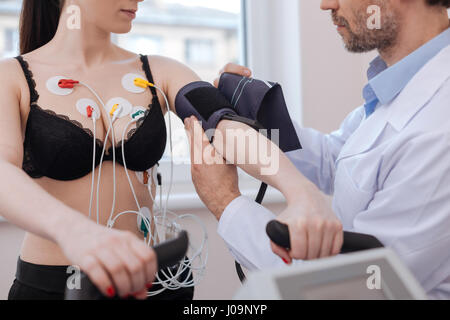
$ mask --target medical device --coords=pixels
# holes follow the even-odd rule
[[[151,188],[151,183],[147,184],[148,190],[156,209],[152,217],[149,209],[141,206],[138,200],[126,165],[124,137],[129,127],[145,115],[141,107],[134,107],[126,100],[120,97],[112,99],[106,104],[91,86],[83,82],[61,77],[53,77],[47,83],[48,89],[55,94],[67,95],[73,92],[75,86],[83,86],[91,92],[105,110],[109,111],[108,121],[109,125],[102,151],[97,180],[96,193],[96,220],[99,225],[99,194],[103,160],[106,150],[106,145],[110,135],[114,146],[115,138],[115,131],[113,125],[117,119],[130,115],[131,119],[126,126],[122,134],[122,156],[125,172],[138,210],[128,210],[114,215],[116,200],[116,150],[112,147],[113,159],[113,198],[111,211],[107,223],[107,228],[113,228],[118,219],[127,214],[137,215],[137,227],[145,235],[145,242],[149,246],[169,241],[182,231],[182,223],[188,218],[201,227],[203,233],[199,245],[194,244],[193,241],[188,241],[188,256],[182,261],[178,260],[173,264],[161,269],[157,275],[154,285],[159,285],[163,288],[156,291],[149,291],[148,296],[155,296],[166,290],[176,290],[180,288],[193,287],[202,279],[208,258],[208,240],[206,227],[200,219],[194,215],[188,214],[179,216],[168,210],[169,200],[173,182],[173,168],[172,135],[170,113],[168,111],[169,123],[169,142],[171,157],[171,167],[169,185],[165,202],[163,204],[162,182],[159,178],[160,196],[160,205],[156,204]],[[94,203],[95,168],[96,150],[96,122],[100,117],[100,112],[94,102],[89,104],[84,109],[79,106],[86,105],[89,98],[77,103],[77,108],[80,113],[93,120],[93,133],[94,147],[92,172],[91,191],[89,202],[89,216],[91,219]],[[153,87],[161,93],[167,106],[170,104],[164,92],[157,86],[143,79],[138,75],[130,74],[122,77],[122,83],[130,92],[139,93],[143,92],[149,87]],[[183,281],[178,280],[186,271],[188,274]],[[54,81],[57,81],[58,89],[55,89]],[[138,89],[133,90],[132,85]],[[161,177],[158,173],[157,177]]]
[[[381,242],[373,236],[348,232],[344,232],[344,241],[341,253],[351,253],[346,255],[311,261],[306,261],[294,267],[255,273],[249,276],[243,287],[239,290],[233,299],[254,300],[260,299],[277,300],[332,300],[336,299],[365,300],[427,299],[426,294],[415,278],[392,250],[384,248]],[[291,249],[290,236],[288,226],[274,220],[268,223],[266,230],[269,237],[275,244],[287,249]]]
[[[284,153],[296,150],[301,149],[301,144],[290,117],[282,89],[280,84],[252,78],[248,78],[229,73],[225,73],[221,75],[218,88],[221,93],[231,104],[233,109],[240,117],[256,122],[265,129],[268,130],[269,137]],[[234,121],[240,121],[237,117]]]
[[[233,299],[240,300],[417,300],[427,299],[425,292],[415,278],[392,250],[385,248],[380,248],[351,254],[305,262],[292,267],[252,273],[244,285],[236,294]]]

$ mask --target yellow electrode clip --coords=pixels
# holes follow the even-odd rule
[[[149,82],[148,81],[141,78],[135,78],[134,81],[135,86],[146,89],[146,88],[150,87],[154,87],[154,84]]]
[[[113,116],[116,111],[117,111],[119,104],[115,104],[111,110],[110,112],[110,116]]]

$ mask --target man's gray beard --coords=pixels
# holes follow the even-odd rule
[[[395,45],[398,33],[398,25],[396,20],[394,14],[383,13],[384,17],[382,21],[381,29],[376,29],[370,30],[367,26],[367,15],[357,15],[358,26],[356,27],[360,30],[359,34],[354,33],[347,25],[347,30],[349,34],[349,41],[344,40],[345,46],[348,51],[356,53],[362,53],[371,51],[376,49],[382,51]]]

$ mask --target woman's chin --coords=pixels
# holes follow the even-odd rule
[[[120,26],[114,26],[116,27],[112,30],[110,30],[111,33],[120,34],[126,34],[130,32],[132,28],[132,24],[130,23],[131,24]]]

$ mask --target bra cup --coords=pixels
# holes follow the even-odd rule
[[[36,84],[28,64],[22,57],[15,57],[20,64],[28,83],[30,93],[31,107],[26,126],[24,146],[24,156],[22,168],[33,179],[48,177],[55,180],[66,181],[79,179],[91,173],[93,166],[93,150],[94,136],[90,129],[84,128],[82,124],[69,118],[68,116],[56,114],[54,111],[41,109],[38,104],[39,95],[36,89]],[[153,99],[145,117],[138,121],[137,128],[130,131],[129,138],[124,143],[127,168],[133,171],[145,171],[151,168],[162,158],[166,146],[167,136],[165,121],[155,88],[150,87]],[[108,155],[104,156],[103,161],[112,160],[112,150],[116,151],[116,161],[123,166],[121,142],[117,146],[109,150]],[[149,82],[154,83],[147,56],[141,55],[142,68]],[[103,142],[95,138],[95,167],[98,167],[103,149]]]
[[[54,117],[44,112],[37,111],[32,108],[29,115],[29,120],[27,123],[25,144],[28,149],[38,152],[31,152],[30,156],[36,169],[44,176],[57,180],[65,181],[74,180],[82,177],[92,170],[93,146],[92,147],[93,140],[87,135],[81,133],[79,128],[67,125],[66,121]],[[96,166],[99,162],[100,155],[96,154]]]
[[[125,144],[125,157],[127,168],[133,171],[145,171],[154,166],[162,157],[164,153],[167,141],[167,135],[165,121],[163,114],[159,106],[151,108],[143,123],[130,139]],[[116,150],[119,154],[116,154],[116,160],[123,166],[122,151],[122,146],[118,146]]]

